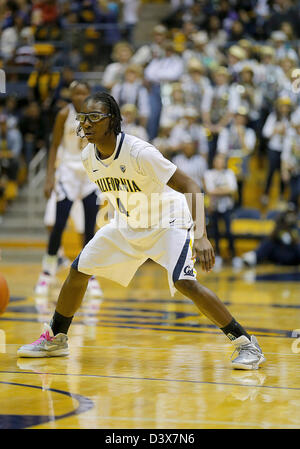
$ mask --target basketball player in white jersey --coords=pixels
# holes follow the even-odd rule
[[[45,324],[44,332],[34,343],[22,346],[18,351],[18,357],[41,357],[62,356],[68,354],[68,340],[67,333],[73,317],[81,304],[91,275],[95,274],[118,282],[123,285],[128,285],[138,268],[149,258],[166,268],[172,293],[176,289],[192,300],[202,313],[224,332],[234,345],[238,354],[232,361],[233,368],[250,370],[257,369],[265,359],[255,337],[250,337],[246,331],[232,316],[228,310],[216,295],[197,281],[194,266],[194,252],[198,256],[203,271],[210,271],[214,264],[214,251],[206,235],[204,214],[197,214],[196,201],[200,202],[204,213],[203,198],[200,188],[195,182],[168,160],[152,145],[135,137],[121,132],[121,117],[119,107],[112,96],[103,92],[88,97],[84,102],[82,110],[77,116],[80,123],[80,128],[89,142],[82,152],[82,160],[90,179],[94,181],[109,200],[115,211],[114,218],[99,230],[82,251],[72,264],[69,274],[60,292],[55,312],[49,325]],[[163,206],[168,204],[172,207],[161,207],[162,213],[152,201],[160,195]],[[193,199],[190,208],[183,193],[189,192]],[[198,237],[193,241],[193,233]],[[131,195],[137,195],[133,201]]]
[[[47,252],[43,258],[42,271],[34,291],[38,295],[46,295],[57,270],[58,251],[61,244],[62,234],[65,228],[73,203],[81,199],[84,211],[84,245],[94,236],[96,219],[99,208],[97,202],[97,196],[95,184],[89,180],[81,161],[81,153],[83,146],[83,141],[78,137],[76,132],[78,125],[76,116],[82,105],[83,101],[90,93],[88,85],[81,82],[73,81],[70,86],[71,102],[57,113],[49,155],[45,188],[45,194],[48,199],[55,194],[56,202],[56,218],[49,238]],[[93,277],[89,280],[88,292],[96,296],[101,296],[102,292],[97,280]]]

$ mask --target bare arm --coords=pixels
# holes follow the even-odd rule
[[[193,180],[177,167],[177,169],[167,184],[171,188],[181,193],[191,195],[191,199],[188,203],[194,221],[195,229],[195,236],[194,249],[196,254],[199,258],[203,271],[210,271],[213,267],[215,260],[214,251],[207,237],[205,222],[204,197],[200,188]],[[197,207],[200,201],[200,215],[198,212]]]
[[[54,185],[55,165],[57,155],[57,151],[62,139],[64,131],[64,126],[66,119],[68,115],[68,108],[64,107],[61,111],[59,111],[56,117],[53,131],[51,144],[49,152],[47,169],[47,173],[44,191],[45,191],[45,197],[49,198],[53,189]]]

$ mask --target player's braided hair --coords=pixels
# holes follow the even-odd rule
[[[104,104],[106,106],[108,115],[111,114],[109,126],[108,133],[113,133],[117,136],[121,131],[121,124],[122,118],[119,106],[113,96],[108,93],[103,91],[104,92],[98,92],[89,96],[85,99],[85,103],[91,100],[95,102]]]

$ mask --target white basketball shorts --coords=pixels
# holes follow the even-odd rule
[[[71,201],[75,201],[77,199],[82,199],[88,196],[94,191],[98,190],[97,186],[89,179],[83,167],[80,169],[76,170],[64,165],[60,165],[56,171],[55,176],[55,190],[57,197],[57,201],[61,201],[67,198]]]
[[[192,255],[193,237],[193,233],[192,229],[185,229],[172,227],[157,229],[147,229],[139,230],[118,228],[112,219],[110,223],[104,226],[96,232],[95,236],[91,239],[74,261],[72,267],[83,273],[103,277],[116,282],[126,287],[129,283],[140,266],[148,259],[150,259],[159,264],[167,270],[170,289],[172,297],[176,291],[174,284],[177,280],[186,279],[195,280],[197,275],[194,265],[194,259]]]
[[[85,223],[84,210],[82,202],[83,201],[77,200],[73,203],[70,213],[70,217],[73,223],[75,228],[78,233],[82,234],[84,233]],[[51,195],[47,202],[44,217],[44,222],[45,226],[50,227],[54,226],[56,218],[56,206],[57,198],[56,194],[53,190]]]

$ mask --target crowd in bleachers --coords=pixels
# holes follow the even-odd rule
[[[9,0],[0,2],[0,64],[6,73],[7,86],[17,86],[15,91],[8,90],[9,96],[1,95],[0,118],[0,149],[12,151],[9,159],[2,158],[2,184],[5,177],[15,182],[22,160],[26,168],[36,152],[42,147],[48,147],[54,117],[58,109],[68,101],[68,86],[75,77],[85,78],[86,73],[97,72],[94,88],[108,90],[117,100],[122,110],[124,131],[134,134],[153,143],[160,151],[193,177],[206,192],[209,199],[208,209],[216,223],[215,232],[219,218],[224,218],[231,243],[229,212],[238,207],[247,207],[243,196],[245,181],[251,177],[251,158],[255,155],[265,166],[264,187],[261,198],[257,198],[257,206],[268,206],[275,172],[279,172],[280,186],[278,200],[292,203],[298,210],[300,190],[300,2],[295,0],[169,0],[169,13],[153,28],[151,37],[147,42],[137,43],[135,33],[143,1],[139,0]],[[233,178],[228,166],[234,166]],[[233,257],[234,248],[230,242]]]

